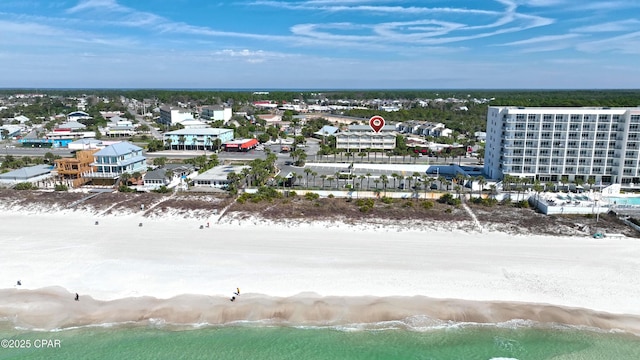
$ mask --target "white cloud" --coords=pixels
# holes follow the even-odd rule
[[[503,46],[517,46],[534,44],[547,43],[553,43],[562,40],[572,39],[582,36],[578,34],[565,34],[563,35],[554,35],[542,36],[511,42],[500,45]]]
[[[571,31],[584,33],[605,32],[613,32],[632,31],[640,28],[640,20],[636,19],[628,19],[624,20],[609,22],[576,28]]]
[[[118,4],[116,0],[81,0],[78,4],[67,10],[68,13],[75,13],[88,10],[104,10],[116,12],[129,12],[131,9]]]
[[[577,50],[589,53],[594,53],[611,52],[625,54],[631,54],[635,55],[640,54],[640,31],[638,31],[618,36],[581,43],[576,46]]]

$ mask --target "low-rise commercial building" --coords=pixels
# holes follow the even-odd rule
[[[200,118],[204,120],[215,121],[223,121],[225,122],[230,120],[233,115],[232,108],[228,106],[220,105],[211,105],[209,106],[203,106],[200,114]]]
[[[158,121],[162,124],[167,126],[171,126],[180,123],[185,120],[189,119],[193,119],[193,114],[187,109],[182,108],[178,107],[164,106],[160,108],[160,117]]]
[[[166,147],[173,150],[216,150],[223,144],[229,141],[233,140],[233,129],[213,128],[196,128],[194,129],[182,129],[164,133],[163,138]]]

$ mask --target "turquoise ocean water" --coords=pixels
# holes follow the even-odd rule
[[[107,327],[88,327],[50,332],[17,330],[5,323],[0,329],[0,339],[9,339],[13,345],[23,348],[6,348],[6,341],[0,349],[0,359],[244,359],[477,359],[485,360],[494,359],[582,359],[640,359],[640,337],[629,334],[578,329],[566,327],[544,328],[532,326],[474,325],[453,324],[425,329],[410,329],[402,326],[388,325],[341,327],[296,327],[244,324],[190,328],[152,325],[122,325]]]

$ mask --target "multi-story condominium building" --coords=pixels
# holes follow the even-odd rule
[[[159,123],[164,125],[171,126],[180,123],[185,120],[189,119],[193,119],[193,114],[188,110],[183,108],[177,107],[164,106],[160,108],[160,116]]]
[[[580,180],[597,184],[640,184],[640,108],[621,108],[591,107],[569,108],[554,107],[544,108],[503,107],[491,106],[488,110],[484,173],[492,179],[501,179],[506,175],[525,177],[542,181],[559,181],[565,178],[571,181]]]
[[[215,128],[195,128],[193,129],[182,129],[164,133],[163,138],[165,145],[171,149],[176,150],[215,150],[219,149],[221,145],[229,141],[233,140],[234,134],[233,129]],[[215,140],[219,138],[219,142]]]
[[[201,110],[200,118],[204,120],[209,120],[216,121],[221,120],[225,122],[230,120],[233,115],[231,107],[219,105],[214,105],[212,106],[203,106]]]
[[[396,146],[396,136],[394,132],[384,132],[376,133],[370,130],[369,132],[355,132],[351,131],[335,133],[334,135],[336,139],[336,148],[354,151],[361,151],[366,149],[379,150],[393,150]]]
[[[134,123],[128,119],[119,117],[120,116],[113,116],[110,120],[105,130],[106,135],[111,137],[122,136],[132,136],[136,133]]]

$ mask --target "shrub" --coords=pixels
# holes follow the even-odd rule
[[[317,200],[319,198],[319,194],[310,192],[309,192],[305,194],[304,198],[311,201],[313,200]]]
[[[444,194],[443,194],[438,201],[438,202],[454,206],[457,206],[461,204],[461,200],[458,198],[454,198],[452,194],[448,193]]]
[[[423,208],[428,210],[429,209],[433,208],[434,205],[433,201],[427,200],[423,201],[422,200],[421,204]]]
[[[333,199],[335,196],[332,194],[330,194],[326,197]]]
[[[153,190],[153,192],[158,193],[169,193],[171,190],[165,186],[163,185],[157,189]]]
[[[29,182],[24,182],[16,184],[14,188],[17,190],[34,190],[38,188],[33,184]]]
[[[390,197],[386,197],[386,196],[381,198],[381,201],[386,204],[392,204],[394,201],[394,199]]]
[[[359,199],[356,201],[356,205],[359,207],[367,206],[368,207],[373,208],[374,204],[374,199],[366,198],[368,199]]]
[[[125,185],[120,185],[118,189],[119,192],[128,193],[136,192],[134,191],[136,190]]]
[[[56,184],[54,188],[55,191],[68,191],[68,186],[63,184]]]
[[[413,207],[413,202],[409,201],[406,201],[402,206],[406,208]]]

